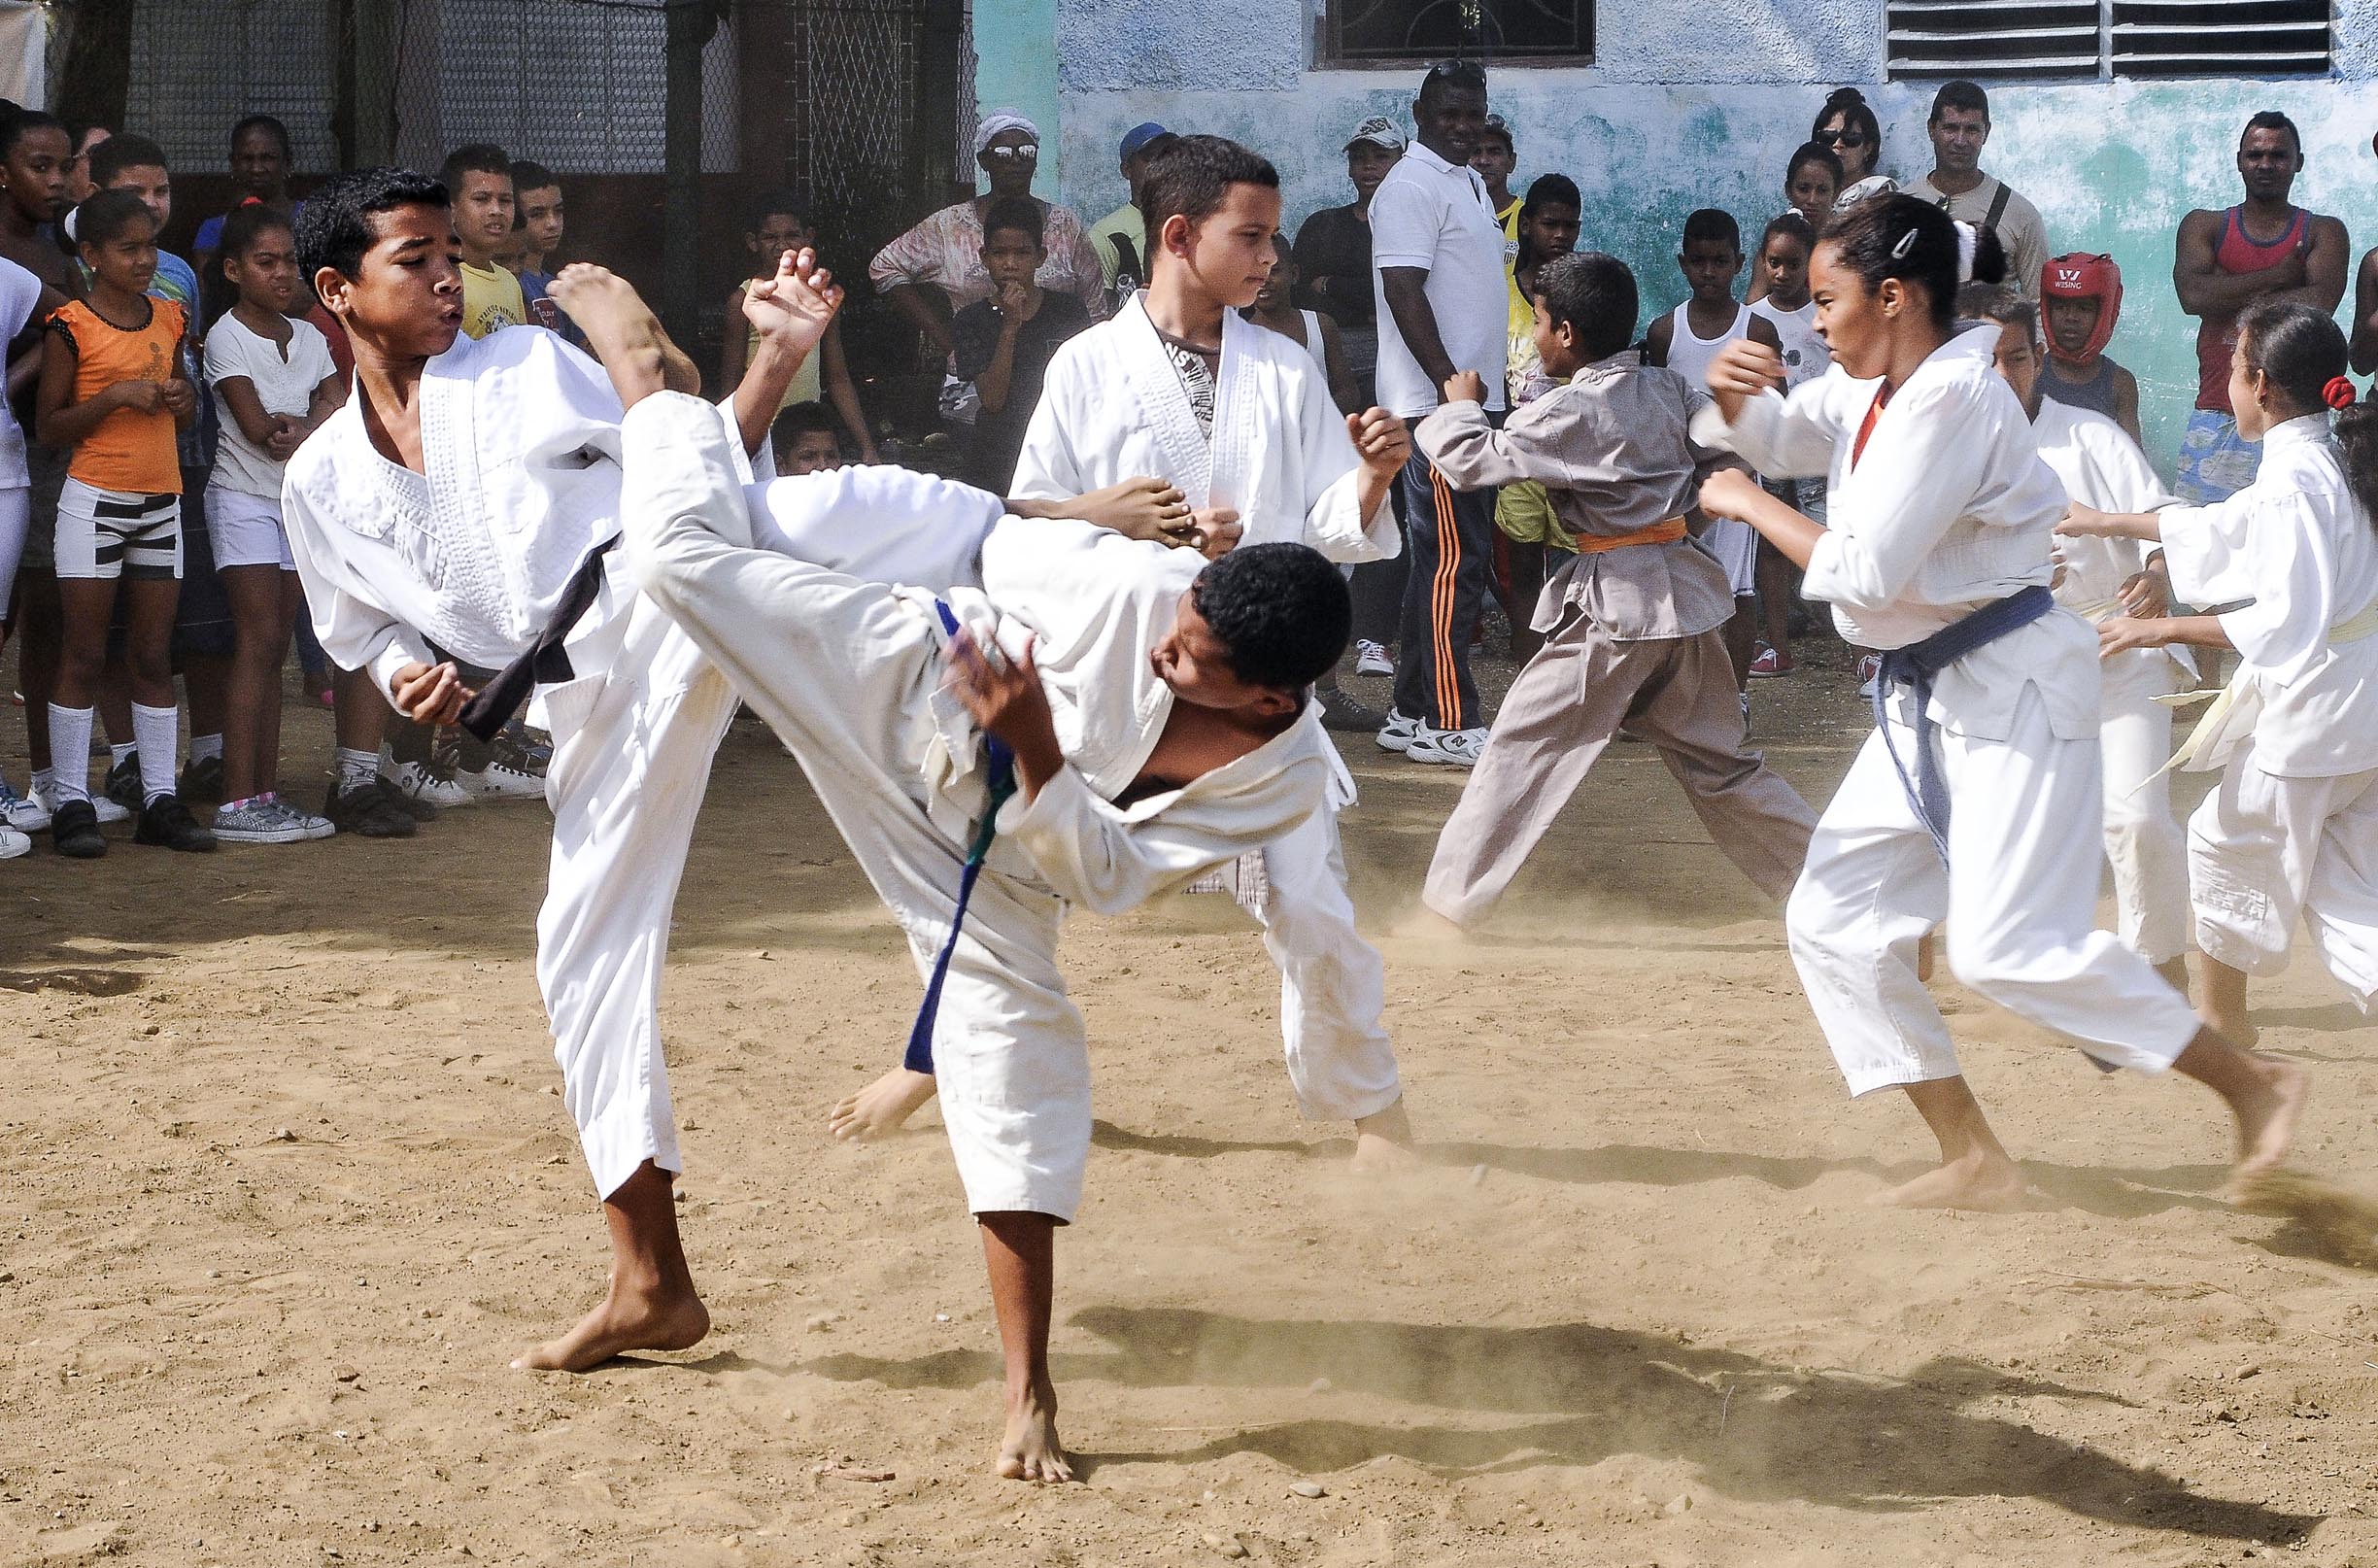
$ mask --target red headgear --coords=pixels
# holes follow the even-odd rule
[[[2048,335],[2050,356],[2069,363],[2083,363],[2095,358],[2105,347],[2115,330],[2123,296],[2123,286],[2119,267],[2110,256],[2074,253],[2050,259],[2042,270],[2041,294],[2043,301],[2060,298],[2100,300],[2101,306],[2094,327],[2079,356],[2067,357],[2057,349],[2053,333]]]

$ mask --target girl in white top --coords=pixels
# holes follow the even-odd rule
[[[204,369],[219,409],[221,437],[205,498],[219,575],[231,610],[235,636],[223,729],[224,801],[216,818],[216,836],[227,842],[281,843],[331,835],[332,823],[282,800],[276,792],[282,700],[280,672],[304,597],[281,517],[285,462],[315,426],[343,401],[344,391],[323,335],[313,324],[286,315],[297,292],[296,246],[288,219],[257,203],[235,211],[225,222],[219,256],[239,301],[208,331]]]
[[[0,646],[4,646],[11,618],[12,592],[29,530],[31,496],[24,432],[6,399],[0,397]],[[12,342],[65,300],[33,273],[12,261],[0,257],[0,341]],[[0,860],[28,853],[32,843],[25,834],[48,826],[48,812],[0,778]]]
[[[1784,397],[1779,356],[1755,343],[1730,346],[1710,369],[1715,436],[1770,475],[1829,474],[1830,527],[1821,528],[1741,475],[1718,473],[1701,490],[1703,508],[1745,520],[1805,569],[1808,595],[1830,602],[1847,640],[1885,650],[1880,722],[1820,821],[1785,919],[1803,986],[1853,1092],[1902,1088],[1939,1142],[1941,1166],[1885,1195],[1899,1205],[1993,1209],[2020,1202],[2024,1184],[1962,1076],[1946,1026],[1917,973],[1919,940],[1945,918],[1949,960],[1960,982],[2025,1018],[2070,1037],[2102,1067],[2176,1068],[2223,1094],[2238,1122],[2240,1175],[2262,1173],[2283,1157],[2303,1095],[2301,1069],[2248,1054],[2205,1025],[2144,960],[2093,926],[2098,886],[2099,776],[2096,639],[2089,625],[2049,599],[2052,531],[2065,505],[2061,488],[2037,456],[2026,413],[1989,361],[1996,326],[1953,335],[1953,302],[1962,275],[2003,276],[1999,251],[1925,203],[1894,195],[1860,203],[1820,239],[1813,262],[1814,297],[1836,369]]]
[[[1808,270],[1816,240],[1814,228],[1795,211],[1773,220],[1762,234],[1753,265],[1754,282],[1760,285],[1748,307],[1753,318],[1765,321],[1776,333],[1784,369],[1784,390],[1788,392],[1823,374],[1831,365],[1831,353],[1815,325],[1815,306],[1809,290]],[[1797,587],[1790,562],[1771,545],[1760,540],[1756,549],[1755,580],[1763,631],[1750,666],[1752,677],[1784,676],[1795,672],[1790,640],[1791,602]],[[1820,525],[1826,520],[1824,484],[1820,478],[1768,480],[1770,491]]]
[[[2265,443],[2255,483],[2220,503],[2120,515],[2074,505],[2065,533],[2160,540],[2176,596],[2195,603],[2244,603],[2215,616],[2107,620],[2099,629],[2106,654],[2184,644],[2237,649],[2242,665],[2217,707],[2180,751],[2184,766],[2223,768],[2221,783],[2189,822],[2190,881],[2209,1022],[2233,1038],[2252,1039],[2246,1008],[2247,976],[2280,971],[2300,913],[2326,965],[2366,1014],[2378,1004],[2378,407],[2355,402],[2344,335],[2327,316],[2302,303],[2268,301],[2243,315],[2228,384],[2242,437]]]

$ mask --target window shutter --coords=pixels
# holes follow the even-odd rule
[[[2096,79],[2100,73],[2100,8],[2096,0],[1888,0],[1886,62],[1891,79],[1972,78],[1986,83],[1994,77]]]
[[[2330,69],[2329,0],[2115,0],[2112,46],[2114,74],[2124,77],[2236,75],[2254,77],[2327,75]]]

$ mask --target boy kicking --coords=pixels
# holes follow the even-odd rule
[[[1464,490],[1540,481],[1578,552],[1546,586],[1533,624],[1546,639],[1508,692],[1479,763],[1439,837],[1422,901],[1456,925],[1474,922],[1502,892],[1621,726],[1656,745],[1718,847],[1767,896],[1782,900],[1799,872],[1816,822],[1815,812],[1756,753],[1748,753],[1725,628],[1735,606],[1724,570],[1686,528],[1700,480],[1727,460],[1689,441],[1687,421],[1710,400],[1672,370],[1642,364],[1629,348],[1639,301],[1634,278],[1621,260],[1589,252],[1549,261],[1536,279],[1536,341],[1546,376],[1564,383],[1493,427],[1480,405],[1482,386],[1473,373],[1448,380],[1444,406],[1416,426],[1414,441],[1447,481]]]

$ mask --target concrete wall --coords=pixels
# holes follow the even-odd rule
[[[1490,72],[1491,102],[1517,129],[1520,187],[1536,173],[1567,172],[1586,193],[1585,243],[1627,258],[1644,286],[1647,313],[1672,307],[1685,292],[1673,259],[1684,213],[1706,204],[1733,211],[1750,236],[1782,208],[1782,165],[1832,85],[1874,82],[1882,73],[1882,0],[1603,0],[1597,63],[1587,68],[1509,68]],[[2309,162],[2297,199],[2345,220],[2361,247],[2378,239],[2378,168],[2368,144],[2377,114],[2378,76],[2378,0],[2339,0],[2336,80],[2006,86],[1993,92],[1995,133],[1984,162],[2040,206],[2055,250],[2110,251],[2123,266],[2128,297],[2111,353],[2140,376],[2148,447],[2166,469],[2194,392],[2193,320],[2180,315],[2170,285],[2171,235],[2191,206],[2227,206],[2240,196],[2231,157],[2242,121],[2259,108],[2282,107],[2303,127]],[[1290,228],[1312,209],[1348,199],[1339,148],[1363,116],[1387,113],[1407,124],[1417,71],[1312,70],[1313,0],[1002,0],[1053,11],[1055,51],[1037,55],[1060,103],[1061,179],[1041,184],[1092,218],[1121,199],[1114,153],[1121,131],[1142,119],[1233,136],[1264,151],[1282,170]],[[1911,85],[1866,87],[1885,123],[1884,168],[1911,179],[1931,165],[1922,126],[1930,89]],[[985,69],[984,103],[1014,89]],[[978,39],[993,6],[977,0]]]

